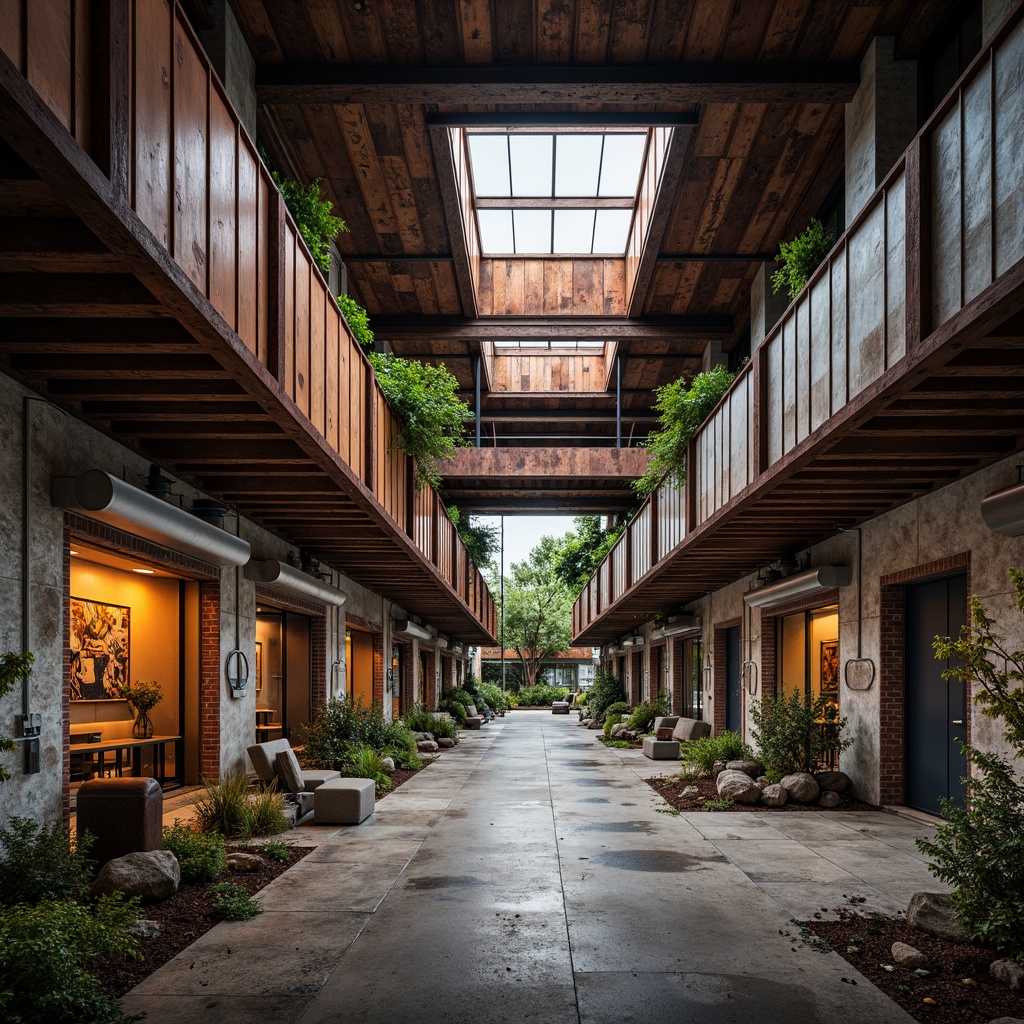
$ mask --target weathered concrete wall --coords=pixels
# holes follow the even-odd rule
[[[914,137],[917,129],[917,75],[915,62],[894,60],[894,38],[880,37],[873,41],[861,64],[861,82],[853,101],[846,105],[845,130],[846,164],[845,184],[846,196],[846,224],[850,223]]]
[[[771,277],[778,268],[779,264],[772,262],[760,264],[751,286],[750,298],[751,310],[751,339],[750,346],[752,352],[762,343],[786,310],[789,302],[788,292],[784,289],[774,294],[772,290]]]
[[[227,0],[213,0],[209,7],[214,23],[213,28],[200,32],[200,39],[229,98],[251,138],[255,140],[257,136],[257,106],[255,84],[255,63],[240,28]]]
[[[841,680],[840,701],[842,715],[848,719],[847,734],[854,742],[841,756],[841,768],[851,776],[861,797],[873,802],[879,801],[880,726],[881,720],[879,668],[881,653],[880,578],[966,552],[970,557],[970,592],[980,598],[1013,649],[1024,649],[1024,616],[1016,610],[1015,597],[1007,572],[1009,566],[1024,567],[1024,538],[1009,538],[991,532],[980,517],[981,498],[1016,481],[1019,456],[1014,456],[863,524],[863,586],[861,596],[862,656],[873,661],[877,675],[869,690],[851,690]],[[760,611],[746,612],[742,596],[755,585],[753,575],[718,591],[686,608],[699,615],[704,626],[705,656],[714,660],[713,630],[718,624],[741,619],[741,659],[758,663],[756,693],[743,689],[744,737],[753,744],[750,708],[760,697],[764,672]],[[858,597],[856,533],[844,533],[798,553],[803,567],[834,564],[854,567],[853,584],[840,590],[839,607],[840,665],[857,656]],[[981,715],[971,706],[972,742],[979,747],[1012,756],[1001,724]],[[715,698],[712,675],[704,675],[705,719],[713,720]],[[643,630],[649,635],[650,623]]]
[[[983,45],[995,32],[1018,0],[983,0],[982,7],[982,35]]]
[[[14,813],[47,820],[61,816],[63,775],[63,654],[66,625],[63,606],[64,576],[63,509],[53,507],[50,498],[50,477],[74,475],[96,466],[142,486],[149,468],[149,462],[0,374],[0,652],[22,650],[22,445],[23,399],[29,398],[31,429],[31,581],[32,627],[30,646],[35,658],[31,689],[31,711],[42,715],[41,773],[28,777],[22,773],[20,748],[2,757],[14,778],[0,786],[0,821]],[[241,699],[233,697],[225,675],[227,654],[237,647],[246,653],[251,667],[255,664],[256,588],[243,569],[221,569],[218,662],[221,671],[219,713],[220,768],[222,775],[248,768],[245,748],[254,741],[256,694],[252,684]],[[348,597],[339,614],[327,611],[326,671],[329,696],[345,692],[345,630],[348,615],[356,616],[364,626],[385,632],[386,650],[390,646],[390,621],[405,617],[404,611],[336,571],[332,580]],[[237,524],[238,533],[251,544],[255,557],[286,560],[299,554],[294,547],[245,519]],[[0,735],[20,736],[21,686],[0,701]],[[185,506],[200,493],[177,480],[172,491],[184,497]],[[391,716],[390,692],[385,693],[385,713]],[[235,521],[225,518],[224,527],[234,533]]]

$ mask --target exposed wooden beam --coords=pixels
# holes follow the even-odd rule
[[[627,314],[631,317],[640,317],[645,307],[657,262],[657,258],[667,227],[686,159],[692,147],[694,132],[676,129],[673,133],[664,161],[653,209],[649,216],[636,271],[627,297]],[[648,148],[648,160],[653,146],[653,140]]]
[[[634,128],[693,126],[698,123],[699,115],[692,111],[648,111],[584,112],[564,110],[565,111],[427,112],[425,119],[428,126],[510,129],[525,127],[568,128],[591,128],[600,129],[618,127]]]
[[[776,259],[776,254],[752,253],[754,254],[728,253],[672,252],[658,254],[657,263],[757,263],[770,262]]]
[[[696,335],[702,338],[730,336],[733,330],[732,316],[705,315],[699,316],[655,317],[636,319],[593,317],[519,317],[514,316],[471,318],[440,316],[373,316],[374,332],[387,339],[460,338],[486,340],[523,340],[553,338],[582,339],[611,339],[656,338],[666,340],[690,340]]]
[[[476,290],[476,282],[462,219],[462,203],[448,129],[436,127],[428,129],[437,175],[437,184],[442,197],[450,248],[452,253],[454,274],[463,313],[467,316],[476,317],[479,312]]]
[[[659,108],[678,104],[717,103],[830,104],[851,102],[859,82],[859,66],[853,63],[791,62],[707,63],[660,65],[564,65],[464,64],[460,65],[346,64],[262,64],[257,67],[257,98],[263,104],[517,104],[648,104]]]

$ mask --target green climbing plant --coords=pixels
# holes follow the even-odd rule
[[[458,379],[441,364],[433,365],[388,354],[367,353],[379,384],[400,425],[396,446],[415,460],[415,479],[418,490],[428,485],[438,487],[442,477],[442,462],[453,457],[457,448],[464,442],[468,423],[474,419],[469,406],[458,398]]]
[[[281,193],[287,207],[292,216],[318,267],[326,276],[330,267],[329,244],[341,233],[349,231],[344,219],[333,215],[333,203],[321,197],[322,178],[316,178],[307,186],[273,172],[273,179]]]
[[[772,275],[773,295],[785,287],[791,299],[795,299],[816,269],[836,242],[835,232],[825,228],[817,218],[813,218],[806,230],[789,242],[781,242],[777,260],[782,266]]]
[[[657,389],[655,408],[659,415],[660,426],[649,435],[646,446],[653,455],[646,472],[632,483],[633,489],[644,499],[659,486],[663,477],[667,477],[679,486],[684,482],[686,473],[686,453],[689,442],[717,405],[732,383],[735,375],[723,366],[717,366],[711,370],[696,375],[688,385],[685,377]]]
[[[357,342],[366,350],[372,350],[374,343],[374,334],[369,325],[369,319],[366,309],[350,296],[346,294],[340,294],[336,299],[339,308]]]

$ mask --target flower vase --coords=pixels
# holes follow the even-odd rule
[[[154,732],[153,724],[147,710],[137,710],[137,715],[132,728],[132,734],[134,738],[145,739],[152,737]]]

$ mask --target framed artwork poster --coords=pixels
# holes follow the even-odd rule
[[[120,687],[129,681],[130,647],[130,608],[72,597],[70,603],[71,700],[92,700],[121,699]]]
[[[821,642],[821,694],[839,694],[839,648],[838,639]]]

